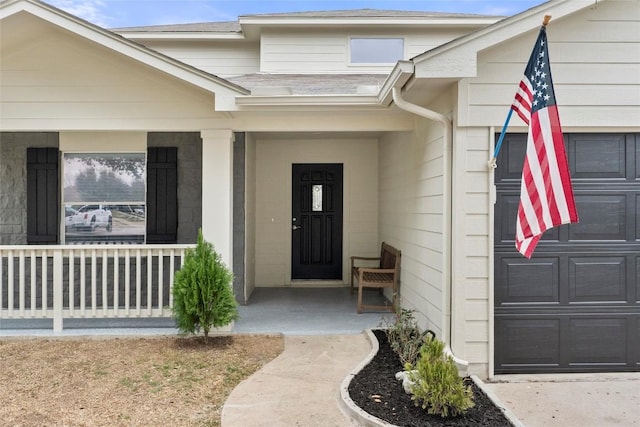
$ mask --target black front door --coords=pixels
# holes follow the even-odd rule
[[[343,164],[293,164],[292,169],[292,279],[342,279],[342,248]]]

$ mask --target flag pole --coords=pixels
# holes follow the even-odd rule
[[[489,160],[488,165],[490,169],[496,169],[497,165],[496,160],[501,148],[506,132],[509,123],[513,112],[513,109],[510,108],[504,124],[499,138],[494,151],[493,157]],[[544,15],[542,26],[546,27],[550,21],[552,17],[551,15]]]

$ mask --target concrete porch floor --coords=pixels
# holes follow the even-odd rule
[[[239,306],[239,319],[235,321],[231,332],[236,333],[261,333],[293,335],[326,335],[357,334],[366,329],[384,326],[385,320],[391,321],[394,314],[382,312],[367,312],[360,314],[356,313],[357,295],[351,295],[347,287],[315,288],[274,287],[270,288],[256,288],[250,298],[247,305]],[[70,336],[97,335],[109,336],[126,335],[170,335],[178,333],[173,318],[105,319],[87,318],[83,319],[65,319],[62,333],[54,334],[52,320],[42,319],[0,319],[0,336],[51,336],[55,335]],[[387,300],[376,292],[366,292],[364,296],[365,302],[373,304],[383,304]]]
[[[283,287],[281,288],[256,288],[250,297],[247,305],[239,307],[239,318],[235,323],[233,332],[242,333],[282,333],[286,335],[321,335],[354,334],[360,333],[364,330],[384,326],[386,321],[391,321],[394,314],[382,312],[365,312],[361,314],[356,313],[357,293],[350,294],[349,288],[340,287],[332,288],[301,288]],[[384,304],[387,299],[375,292],[366,292],[364,296],[365,302],[373,304]]]

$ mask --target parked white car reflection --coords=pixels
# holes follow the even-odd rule
[[[66,206],[65,207],[65,230],[72,228],[72,224],[73,216],[77,214],[77,210],[68,205]]]
[[[99,227],[104,227],[108,231],[112,231],[112,215],[110,210],[101,205],[84,205],[73,214],[65,219],[65,224],[76,230],[84,230],[93,231]]]

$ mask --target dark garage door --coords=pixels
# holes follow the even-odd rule
[[[580,223],[562,226],[548,231],[543,237],[532,258],[528,260],[519,255],[514,248],[516,214],[519,201],[520,178],[527,136],[519,134],[506,137],[495,175],[497,198],[495,217],[495,373],[626,371],[640,371],[640,202],[640,134],[570,134],[565,136]]]

